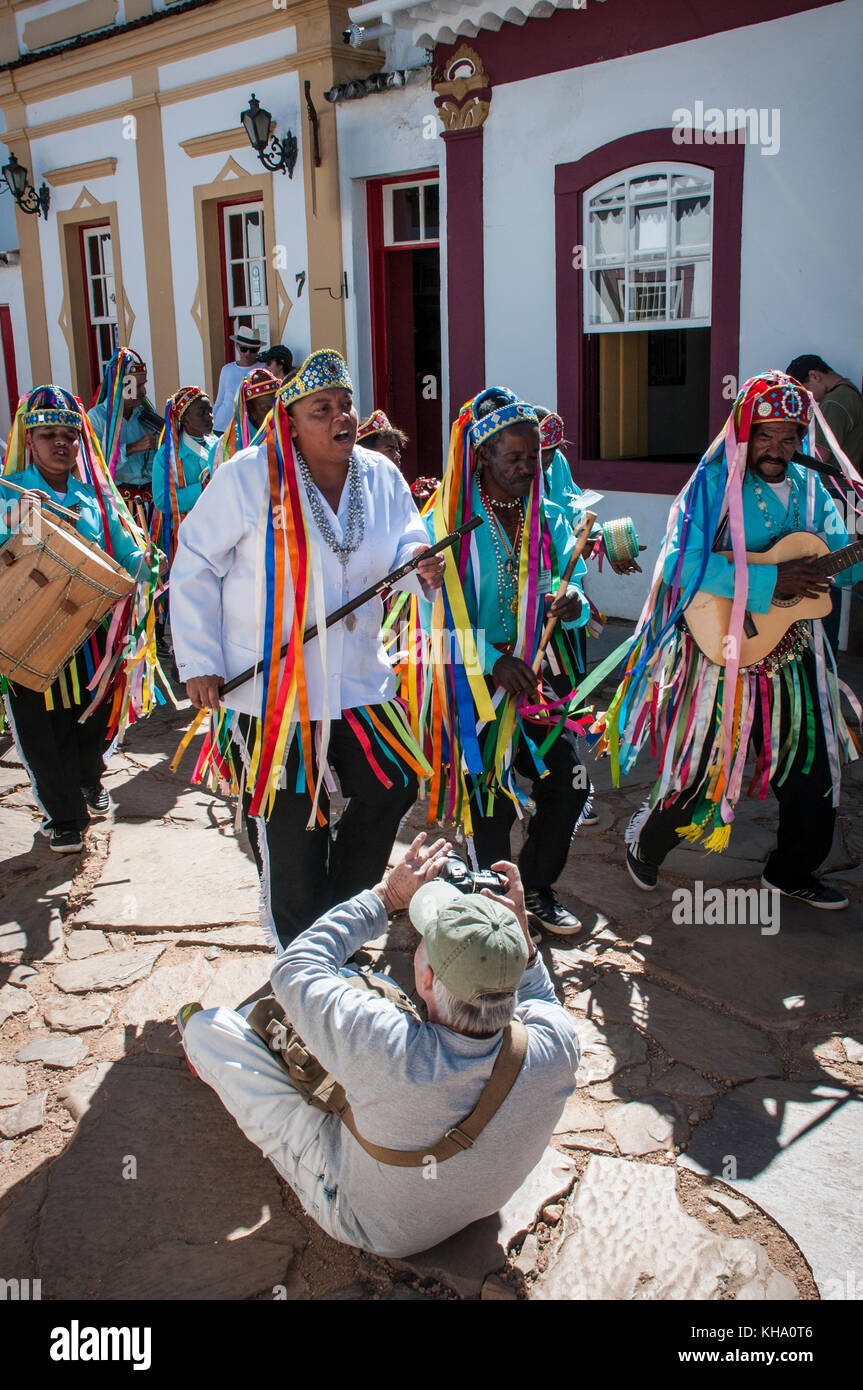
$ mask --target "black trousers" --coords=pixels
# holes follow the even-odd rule
[[[811,767],[806,774],[803,770],[808,754],[808,743],[805,726],[800,730],[798,746],[790,770],[780,786],[778,778],[784,767],[784,760],[780,761],[779,774],[770,783],[779,805],[777,847],[768,858],[764,871],[769,880],[778,887],[791,889],[802,886],[828,856],[832,844],[836,815],[831,799],[832,783],[823,726],[817,701],[815,663],[811,653],[806,653],[800,663],[808,681],[814,704],[814,754]],[[690,823],[697,796],[695,790],[706,768],[706,758],[702,758],[698,771],[690,784],[675,801],[658,803],[642,827],[638,840],[639,855],[648,862],[659,866],[672,848],[681,843],[676,829]],[[780,688],[780,724],[779,745],[781,749],[790,729],[790,706],[783,682]],[[760,753],[764,736],[760,705],[753,724],[752,747]]]
[[[55,826],[85,828],[89,818],[81,787],[100,785],[104,769],[104,758],[110,710],[110,698],[102,703],[82,725],[78,721],[85,704],[63,708],[56,684],[52,687],[54,710],[46,709],[44,694],[18,685],[7,697],[13,733],[32,780],[36,797],[48,818]]]
[[[579,756],[574,735],[564,730],[546,755],[547,776],[538,777],[529,751],[521,739],[514,764],[518,773],[531,781],[531,795],[537,809],[529,820],[526,840],[518,859],[518,866],[526,890],[550,887],[557,880],[565,865],[575,827],[591,792],[589,778]],[[480,868],[487,868],[496,861],[511,859],[510,832],[516,816],[515,806],[507,795],[496,793],[492,816],[481,815],[476,800],[471,801],[475,852]],[[488,726],[480,745],[484,752],[485,740],[493,736],[495,726]]]
[[[387,787],[380,781],[348,720],[340,719],[332,722],[327,758],[347,803],[335,829],[325,825],[306,830],[312,803],[305,788],[295,791],[301,746],[295,737],[285,766],[285,785],[277,792],[270,818],[249,816],[251,797],[244,792],[244,816],[261,879],[263,895],[278,939],[284,947],[329,908],[374,885],[383,876],[401,819],[416,801],[419,784],[415,773],[388,748],[386,755],[372,739],[373,755],[391,784]],[[330,802],[324,788],[319,802],[324,816],[329,819]],[[249,716],[241,716],[242,735],[248,736]],[[380,706],[372,706],[375,715],[386,723]],[[352,713],[363,723],[359,709]]]

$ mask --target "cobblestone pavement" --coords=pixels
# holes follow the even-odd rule
[[[0,747],[0,822],[5,849],[0,879],[0,1276],[42,1279],[42,1298],[373,1298],[772,1299],[859,1298],[863,1292],[859,1206],[846,1198],[860,1183],[863,1117],[863,763],[847,770],[837,834],[826,872],[853,900],[844,913],[818,912],[791,901],[758,901],[759,920],[739,922],[744,901],[734,889],[755,889],[775,828],[775,801],[744,804],[727,854],[709,857],[688,846],[673,852],[654,894],[638,891],[623,868],[622,829],[651,784],[652,763],[645,762],[621,789],[610,788],[607,762],[591,764],[600,822],[578,832],[559,888],[586,928],[575,940],[545,937],[541,949],[583,1039],[578,1083],[542,1163],[503,1212],[412,1261],[392,1263],[334,1244],[303,1214],[289,1189],[186,1067],[171,1019],[183,1001],[237,1005],[265,986],[271,959],[257,917],[257,882],[249,847],[228,803],[187,785],[190,757],[176,775],[168,766],[190,714],[186,704],[132,728],[106,774],[113,814],[90,828],[83,856],[51,854],[13,745]],[[366,955],[408,983],[414,933],[402,916]],[[396,855],[426,821],[420,804],[405,818]],[[848,663],[844,678],[863,693],[861,664]]]

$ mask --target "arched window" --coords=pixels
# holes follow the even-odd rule
[[[583,202],[585,260],[584,331],[590,333],[632,331],[643,332],[648,324],[652,329],[710,326],[713,172],[697,166],[649,164],[606,178],[585,193]]]

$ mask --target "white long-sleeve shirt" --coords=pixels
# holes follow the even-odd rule
[[[236,394],[243,379],[259,365],[256,361],[247,367],[235,361],[226,364],[221,370],[217,394],[213,407],[214,430],[221,435],[228,426],[234,407]]]
[[[246,449],[223,463],[179,529],[177,550],[170,579],[171,626],[178,671],[183,682],[197,676],[214,675],[229,679],[253,665],[263,655],[266,605],[265,537],[270,502],[267,463],[267,443]],[[320,565],[324,611],[329,614],[412,557],[417,546],[428,546],[428,538],[408,487],[397,467],[381,456],[355,446],[365,517],[364,540],[343,567],[318,530],[301,478],[298,482],[312,553],[312,591],[316,566]],[[380,637],[382,605],[377,597],[356,610],[353,631],[342,620],[326,631],[326,686],[330,717],[337,718],[342,710],[387,701],[395,694],[395,678]],[[317,637],[303,647],[310,719],[322,719],[324,711],[324,668],[321,639]],[[262,674],[227,695],[225,705],[244,713],[261,713]],[[336,515],[322,498],[323,509],[338,540],[342,541],[348,517],[349,485],[346,480]],[[288,568],[281,624],[281,646],[290,638],[294,597]],[[395,586],[420,595],[424,592],[415,571]],[[311,594],[306,616],[307,627],[319,620]]]

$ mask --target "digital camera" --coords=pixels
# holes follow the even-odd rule
[[[495,893],[503,893],[506,888],[506,883],[500,875],[490,870],[473,871],[458,855],[450,855],[446,859],[438,877],[466,894],[480,893],[482,889],[486,888]]]

